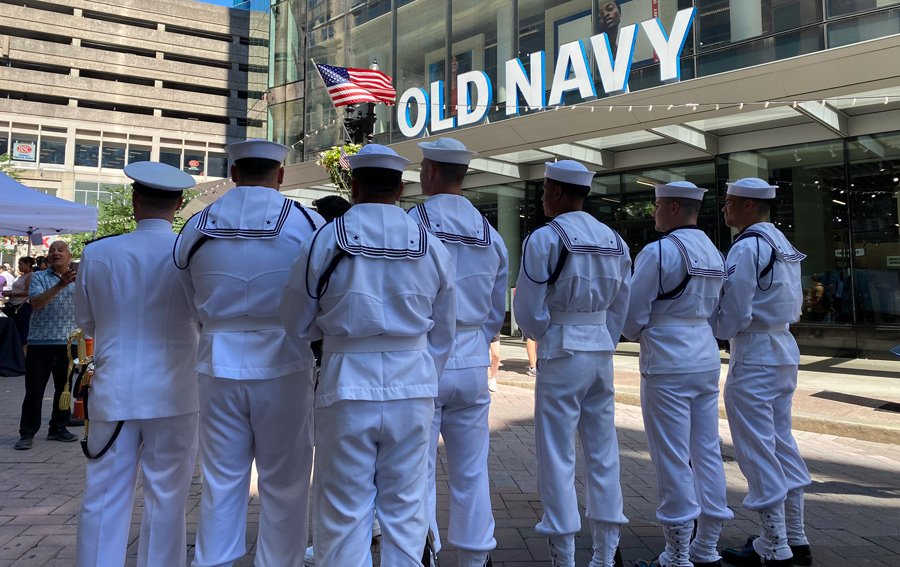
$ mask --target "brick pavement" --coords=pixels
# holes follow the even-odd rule
[[[818,566],[900,566],[900,453],[895,446],[818,433],[797,432],[797,439],[815,480],[807,495],[808,531]],[[45,428],[37,437],[32,451],[13,451],[24,384],[22,378],[0,378],[0,402],[2,406],[0,444],[0,565],[70,566],[74,564],[75,533],[84,477],[84,459],[77,445],[45,441]],[[498,547],[493,556],[496,567],[549,566],[546,541],[533,530],[542,510],[536,489],[536,473],[533,444],[533,394],[530,390],[505,386],[495,395],[491,416],[491,481]],[[640,412],[637,407],[617,403],[617,427],[621,449],[626,512],[632,523],[622,529],[622,550],[627,565],[633,560],[655,556],[662,546],[662,536],[653,514],[656,504],[654,476],[647,453]],[[738,545],[755,529],[754,517],[739,505],[747,487],[734,461],[727,422],[721,421],[730,502],[737,517],[726,526],[721,544]],[[195,477],[188,504],[189,544],[193,544],[200,487],[199,478]],[[444,457],[441,453],[438,481],[439,514],[445,517],[448,507]],[[129,565],[135,564],[137,527],[143,503],[139,491],[132,529]],[[588,564],[590,537],[584,530],[578,539],[578,565]],[[252,498],[248,524],[248,541],[255,539],[258,516],[258,498]],[[454,549],[447,547],[441,557],[444,567],[455,566]],[[252,554],[236,563],[241,566],[252,565]],[[45,401],[44,420],[49,414],[49,399]]]

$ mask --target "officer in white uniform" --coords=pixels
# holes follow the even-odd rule
[[[685,180],[656,185],[656,230],[664,234],[658,241],[647,245],[636,258],[627,319],[623,335],[632,340],[640,340],[641,405],[651,458],[656,471],[660,503],[656,516],[663,525],[666,547],[657,560],[637,562],[639,567],[713,567],[720,564],[717,543],[724,521],[734,517],[727,505],[725,476],[719,444],[718,400],[719,396],[720,352],[708,320],[716,313],[725,274],[724,258],[704,232],[697,227],[697,219],[705,190]],[[690,540],[695,519],[697,523],[697,536]]]
[[[266,140],[250,140],[226,146],[236,187],[189,220],[175,248],[175,260],[182,272],[182,281],[203,325],[198,366],[200,377],[200,452],[204,479],[194,562],[197,567],[228,565],[245,554],[245,534],[251,467],[255,459],[261,508],[255,560],[256,566],[302,566],[308,527],[308,491],[312,459],[312,405],[315,363],[308,341],[286,336],[278,311],[278,302],[288,280],[290,262],[303,241],[325,222],[318,214],[287,199],[278,192],[285,171],[281,164],[289,148]]]
[[[428,450],[439,377],[451,352],[456,328],[456,303],[452,259],[443,244],[394,204],[402,192],[401,170],[410,162],[385,146],[370,143],[350,159],[354,207],[320,230],[300,247],[280,308],[289,335],[312,339],[323,335],[322,369],[316,392],[316,441],[314,495],[317,518],[314,533],[316,563],[328,567],[359,567],[372,564],[370,549],[373,514],[376,509],[382,530],[381,564],[393,567],[420,566],[428,527]]]
[[[761,525],[760,536],[741,549],[725,549],[723,559],[735,565],[746,566],[812,565],[812,559],[803,521],[803,489],[811,483],[809,474],[791,432],[791,406],[798,375],[799,349],[787,326],[800,318],[803,296],[800,277],[800,262],[804,257],[767,218],[777,187],[757,178],[745,178],[729,184],[723,211],[726,224],[740,231],[727,256],[727,276],[714,330],[718,338],[731,340],[731,356],[725,391],[725,405],[739,466],[748,480],[749,490],[744,502],[746,507],[759,513]]]
[[[575,534],[582,528],[575,488],[575,433],[580,435],[586,467],[586,504],[593,540],[592,567],[606,567],[621,563],[618,555],[619,525],[628,521],[624,516],[614,415],[613,354],[625,322],[631,282],[631,262],[627,246],[614,231],[581,210],[594,174],[578,162],[566,160],[546,164],[543,198],[544,213],[555,219],[531,234],[523,244],[522,262],[514,302],[516,319],[525,336],[538,342],[538,369],[536,383],[535,433],[539,492],[545,511],[536,531],[549,537],[553,566],[570,567],[574,566]]]
[[[92,242],[85,248],[75,283],[75,317],[77,325],[96,340],[95,372],[88,398],[87,452],[97,458],[87,461],[86,484],[78,526],[76,564],[83,567],[124,565],[138,469],[143,475],[144,507],[138,549],[138,565],[186,565],[185,505],[196,459],[198,397],[195,367],[199,329],[172,262],[170,253],[176,237],[171,227],[174,215],[182,201],[182,191],[194,186],[194,178],[178,169],[161,163],[139,162],[127,165],[123,172],[134,181],[132,200],[137,227],[132,233]]]
[[[450,138],[441,138],[435,141],[418,143],[423,153],[420,176],[423,192],[431,197],[424,203],[409,210],[409,214],[445,244],[455,265],[457,300],[456,342],[441,378],[431,433],[431,445],[429,454],[430,514],[436,553],[441,549],[436,516],[435,470],[439,435],[443,437],[449,466],[450,507],[448,541],[458,548],[458,566],[463,567],[483,567],[488,561],[489,553],[496,545],[488,473],[489,430],[488,417],[491,398],[487,382],[490,339],[499,331],[505,317],[505,300],[508,283],[506,247],[499,234],[462,193],[461,185],[471,159],[477,154],[468,150],[461,142]]]

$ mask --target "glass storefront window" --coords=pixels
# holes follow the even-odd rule
[[[174,148],[166,148],[164,147],[160,149],[160,154],[159,161],[163,163],[180,169],[182,164],[181,161],[181,150]]]
[[[111,169],[123,169],[125,165],[126,152],[126,148],[124,144],[114,144],[109,142],[103,144],[102,153],[102,160],[101,167]]]
[[[819,27],[814,27],[763,38],[706,54],[702,54],[697,58],[698,76],[707,76],[733,70],[757,65],[823,50],[824,46],[823,30]]]
[[[282,85],[303,79],[304,44],[301,32],[306,26],[306,3],[302,0],[282,0],[272,5],[270,24],[270,36],[272,40],[269,51],[270,56],[269,75],[269,86]]]
[[[8,154],[9,150],[9,138],[6,132],[3,132],[3,134],[0,134],[0,155]]]
[[[197,176],[204,175],[204,170],[205,154],[202,152],[193,152],[188,150],[185,154],[183,170],[187,173]]]
[[[40,147],[40,164],[45,165],[50,164],[61,165],[65,165],[65,155],[66,141],[63,139],[56,139],[42,136]]]
[[[100,146],[99,142],[79,140],[76,140],[75,149],[75,157],[74,166],[99,167],[99,162]]]
[[[13,133],[12,142],[10,152],[10,158],[14,161],[26,163],[37,163],[38,151],[38,140],[36,135],[17,134]]]
[[[151,147],[146,147],[133,145],[129,145],[128,152],[128,163],[133,163],[143,161],[150,161],[151,157]]]
[[[852,243],[844,252],[852,262],[857,322],[872,324],[900,324],[900,240],[898,223],[900,183],[900,132],[888,135],[864,136],[848,143],[850,182],[848,205]]]
[[[226,154],[210,153],[209,152],[207,164],[207,176],[212,177],[224,178],[228,176],[228,170],[227,166],[228,162]]]
[[[828,47],[833,48],[868,40],[900,33],[900,8],[883,12],[874,13],[830,23],[827,25]]]
[[[696,22],[698,33],[698,48],[701,52],[719,48],[729,44],[816,24],[823,21],[822,6],[821,0],[798,0],[787,2],[764,0],[696,0],[698,12]]]
[[[302,98],[297,100],[287,101],[285,111],[285,144],[291,149],[286,159],[286,164],[290,164],[302,162],[303,158],[303,143],[298,143],[303,140],[305,134],[304,123],[304,101]]]
[[[867,11],[896,4],[900,4],[900,0],[827,0],[827,9],[829,17],[835,17]]]
[[[394,84],[399,96],[408,89],[415,87],[430,90],[430,82],[439,80],[446,81],[447,68],[445,64],[447,40],[446,20],[448,2],[440,0],[418,0],[399,8],[397,12],[397,51],[396,74]],[[395,126],[393,141],[406,139]]]

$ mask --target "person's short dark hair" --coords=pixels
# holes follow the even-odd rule
[[[462,183],[468,170],[468,164],[458,164],[432,161],[433,167],[438,177],[445,181],[445,182],[458,184]]]
[[[19,258],[18,262],[33,267],[36,263],[35,259],[29,256],[25,256],[20,258]]]
[[[153,200],[155,204],[162,205],[171,204],[177,201],[182,196],[183,192],[179,191],[170,191],[153,188],[136,182],[132,186],[133,192],[142,197]]]
[[[683,198],[679,197],[670,198],[675,202],[678,203],[680,209],[692,214],[699,214],[701,207],[702,202],[700,200]]]
[[[39,256],[35,258],[35,264],[38,266],[46,266],[48,262],[47,258],[44,256]]]
[[[275,160],[260,158],[245,158],[234,161],[234,164],[240,173],[253,178],[264,177],[270,174],[279,168],[282,164]]]
[[[768,214],[773,207],[774,203],[774,199],[767,199],[747,198],[753,202],[757,211],[761,214]]]
[[[350,202],[338,195],[330,195],[314,200],[312,203],[316,210],[326,221],[330,221],[341,216],[349,210],[352,206]]]
[[[574,198],[586,198],[590,192],[591,188],[590,186],[578,185],[553,179],[547,178],[548,182],[559,186],[567,197]]]
[[[402,173],[399,171],[383,168],[364,167],[352,170],[353,179],[357,181],[361,187],[365,192],[382,193],[388,193],[393,192],[399,189],[402,182]]]

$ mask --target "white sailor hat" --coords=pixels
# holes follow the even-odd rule
[[[351,169],[368,168],[377,168],[388,169],[402,172],[407,164],[411,161],[400,156],[392,148],[378,144],[367,144],[360,151],[353,155],[347,156]]]
[[[686,181],[676,181],[668,183],[655,185],[655,196],[658,198],[681,198],[702,201],[707,189],[697,187],[694,183]]]
[[[247,158],[254,158],[271,160],[282,164],[290,149],[288,147],[278,143],[262,139],[250,139],[248,140],[234,143],[227,145],[225,149],[232,162]]]
[[[422,149],[423,157],[432,161],[453,164],[468,165],[472,159],[478,155],[477,152],[471,151],[466,148],[464,144],[452,138],[438,138],[437,140],[418,143],[418,146]]]
[[[743,178],[733,182],[727,183],[727,194],[740,197],[760,199],[774,199],[776,195],[777,185],[771,185],[767,182],[759,178]]]
[[[129,163],[124,169],[124,174],[137,183],[145,187],[162,191],[179,192],[193,187],[196,183],[192,176],[177,168],[163,163],[147,161]]]
[[[594,176],[594,172],[589,170],[582,164],[573,160],[562,160],[555,162],[545,162],[545,177],[549,179],[580,186],[585,186],[590,187]]]

